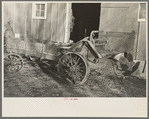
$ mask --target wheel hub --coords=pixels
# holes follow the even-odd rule
[[[64,55],[60,58],[59,62],[58,69],[60,76],[62,76],[62,77],[70,80],[73,84],[77,85],[77,84],[79,85],[85,82],[86,80],[86,76],[89,72],[89,66],[87,66],[87,62],[85,61],[81,55],[74,53],[68,53]]]

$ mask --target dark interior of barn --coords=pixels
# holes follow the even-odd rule
[[[84,38],[85,37],[90,35],[91,31],[96,30],[100,29],[99,28],[100,18],[100,8],[101,4],[99,3],[72,3],[72,8],[74,19],[75,17],[73,32],[71,34],[70,39],[71,39],[75,42],[76,42]]]

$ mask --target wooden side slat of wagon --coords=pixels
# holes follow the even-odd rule
[[[57,58],[58,54],[58,46],[57,46],[54,44],[53,43],[49,44],[45,44],[36,42],[32,40],[28,41],[26,41],[22,39],[18,38],[19,39],[15,38],[13,39],[12,37],[11,39],[7,39],[6,51],[9,53],[13,52],[14,53],[23,54],[39,57],[41,57],[45,59],[55,60]]]

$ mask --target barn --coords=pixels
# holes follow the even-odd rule
[[[109,36],[109,44],[107,45],[107,49],[111,49],[120,51],[121,52],[127,51],[132,53],[134,58],[134,59],[141,60],[146,60],[146,3],[102,3],[101,6],[101,16],[99,29],[105,31],[110,32],[106,34]],[[145,47],[142,47],[143,43]],[[112,36],[113,34],[113,38]]]
[[[2,3],[2,43],[4,44],[2,58],[2,87],[2,103],[3,107],[2,113],[3,117],[62,117],[70,117],[74,116],[79,117],[131,117],[147,117],[147,102],[148,78],[146,73],[148,68],[147,49],[148,42],[147,37],[148,33],[147,28],[148,23],[147,12],[147,2],[108,2],[110,1],[102,2],[87,1],[81,2],[66,2],[38,1],[34,2],[26,1],[6,1]],[[129,53],[131,61],[128,62],[128,58],[124,56],[121,57],[126,61],[122,61],[121,64],[126,66],[126,70],[119,69],[117,64],[121,60],[116,60],[111,56],[121,56],[125,52]],[[132,63],[133,65],[131,71],[127,70]],[[85,49],[87,52],[81,52]],[[105,37],[106,41],[103,43]],[[127,62],[127,65],[123,63]]]
[[[119,52],[128,52],[133,55],[133,60],[140,60],[144,63],[141,65],[143,68],[146,60],[146,47],[142,47],[142,45],[145,46],[146,42],[146,3],[84,3],[66,3],[32,2],[33,3],[25,2],[18,3],[16,2],[3,3],[4,15],[3,19],[4,23],[4,28],[3,33],[9,29],[9,25],[13,31],[14,40],[10,39],[7,43],[11,51],[16,50],[15,48],[19,46],[19,49],[26,49],[25,51],[20,50],[20,52],[29,53],[27,54],[35,55],[40,57],[42,52],[44,52],[42,56],[44,58],[53,60],[56,59],[59,54],[59,50],[58,49],[60,45],[67,45],[71,42],[76,42],[91,34],[92,30],[98,32],[98,36],[106,36],[108,39],[108,43],[105,47],[106,50],[113,50]],[[19,43],[21,45],[15,45],[14,41]]]
[[[92,54],[101,53],[103,57],[110,53],[122,53],[126,52],[130,54],[131,58],[131,62],[135,62],[139,64],[133,73],[131,72],[132,79],[128,77],[128,82],[131,83],[136,75],[137,76],[136,80],[142,79],[142,84],[145,88],[146,75],[146,62],[147,54],[146,56],[147,44],[147,27],[146,8],[147,4],[143,2],[141,3],[136,2],[130,3],[105,2],[97,3],[79,3],[71,2],[73,3],[65,2],[3,2],[3,12],[2,17],[3,29],[2,33],[4,37],[4,45],[7,53],[10,52],[14,52],[20,54],[25,54],[25,56],[31,56],[35,56],[42,59],[48,59],[48,66],[44,68],[44,63],[40,59],[38,63],[30,58],[29,61],[35,65],[25,64],[27,69],[19,71],[21,77],[24,72],[33,75],[26,79],[25,75],[23,81],[32,82],[32,81],[40,87],[44,86],[46,84],[40,85],[40,84],[48,82],[44,81],[42,77],[46,77],[49,81],[49,87],[56,81],[51,80],[53,75],[55,75],[58,70],[56,69],[57,63],[61,55],[60,50],[62,48],[69,48],[70,45],[79,41],[89,36],[94,39],[92,35],[94,34],[95,39],[100,42],[100,38],[106,38],[107,40],[106,44],[98,44],[92,51],[98,50]],[[109,58],[98,60],[99,61],[104,61],[104,63],[98,62],[98,64],[94,63],[95,68],[99,68],[98,72],[106,72],[105,74],[113,72],[114,74],[113,66]],[[85,62],[83,66],[84,70],[82,71],[83,77],[81,81],[86,78],[88,73],[91,65],[87,61],[82,58],[82,62]],[[100,80],[99,77],[102,79],[103,77],[97,76],[99,74],[91,75],[92,79],[95,79],[99,84],[103,82],[107,87],[106,82]],[[108,80],[112,83],[108,84],[110,85],[115,81],[119,81],[119,77],[109,78],[109,77],[102,80]],[[135,94],[133,95],[145,96],[145,89],[144,89],[142,94]],[[48,75],[44,76],[40,75],[42,69],[44,73],[47,73]],[[38,74],[41,79],[39,83],[36,83]],[[90,60],[95,61],[93,55],[91,54]],[[96,81],[90,80],[91,84]],[[128,96],[123,93],[122,92],[122,96]],[[124,77],[126,76],[120,78],[122,82]],[[50,71],[53,72],[49,77]],[[6,92],[7,96],[9,96],[9,93]],[[88,90],[90,87],[88,82],[88,84]],[[28,69],[29,65],[32,68]],[[56,80],[56,75],[53,79]],[[105,91],[102,95],[105,96]],[[96,83],[92,85],[97,85],[98,83]],[[52,63],[56,61],[56,64]],[[92,77],[96,75],[96,78]],[[61,83],[57,84],[61,86]],[[74,71],[73,67],[71,70]],[[96,73],[96,71],[91,73]],[[61,74],[66,74],[62,72]],[[126,87],[130,86],[128,84]],[[90,49],[93,47],[89,47]],[[76,77],[78,76],[74,74]],[[16,79],[16,81],[20,78]],[[30,93],[27,95],[31,95]],[[52,93],[49,95],[53,95]],[[34,67],[37,66],[38,68]]]
[[[133,55],[133,60],[142,62],[139,68],[140,70],[136,72],[135,71],[135,75],[142,75],[145,79],[146,75],[146,62],[147,54],[146,56],[147,44],[147,29],[146,24],[147,26],[146,13],[146,8],[147,4],[145,3],[102,3],[101,6],[101,10],[100,23],[99,30],[101,31],[105,31],[105,33],[109,40],[108,44],[106,45],[106,49],[119,51],[120,52],[128,52]]]
[[[23,49],[27,49],[29,54],[31,50],[33,55],[37,51],[39,52],[35,54],[40,55],[38,53],[40,53],[42,49],[42,47],[41,43],[46,44],[48,44],[44,46],[44,51],[49,55],[44,57],[46,57],[50,59],[54,59],[54,57],[56,57],[57,52],[57,48],[56,43],[67,43],[69,42],[70,28],[71,23],[70,21],[72,17],[68,17],[72,14],[71,7],[72,6],[68,3],[45,3],[47,2],[41,3],[39,2],[35,3],[23,2],[19,3],[15,2],[8,2],[10,3],[5,2],[3,5],[4,11],[3,10],[4,15],[3,19],[4,23],[4,29],[3,34],[8,28],[9,30],[9,25],[10,26],[13,32],[13,36],[11,37],[15,38],[8,41],[8,47],[12,48],[19,47],[19,45],[15,46],[16,45],[12,43],[16,40],[20,44],[20,48]],[[25,42],[26,40],[30,41],[25,48]]]

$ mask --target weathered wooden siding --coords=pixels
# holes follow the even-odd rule
[[[101,10],[100,23],[99,30],[102,30],[107,32],[109,31],[123,33],[121,34],[125,33],[127,34],[128,32],[128,35],[123,35],[126,37],[108,37],[109,41],[109,42],[106,46],[107,50],[116,50],[120,52],[122,52],[126,51],[131,53],[132,54],[133,54],[133,50],[134,42],[137,37],[136,36],[138,33],[138,23],[137,19],[138,15],[138,3],[102,3],[101,6]],[[133,34],[129,35],[133,31],[134,31]]]
[[[13,52],[20,53],[25,53],[39,57],[41,56],[41,51],[43,54],[43,58],[54,60],[59,54],[58,50],[58,46],[55,43],[55,41],[60,42],[64,42],[65,37],[66,15],[66,11],[67,3],[47,3],[47,18],[45,19],[32,19],[32,3],[3,3],[4,12],[3,10],[4,15],[3,19],[4,23],[4,30],[6,30],[6,26],[8,21],[11,20],[11,24],[14,33],[19,33],[21,37],[22,38],[17,39],[11,38],[7,39],[7,46],[8,50]],[[25,34],[25,31],[29,32],[28,33],[28,39],[23,39]],[[44,40],[44,44],[40,43]],[[43,47],[43,52],[42,50]]]
[[[32,38],[32,33],[33,35],[32,30],[32,24],[33,26],[32,21],[32,16],[31,18],[32,12],[31,13],[32,9],[32,4],[27,3],[26,2],[25,7],[26,5],[25,10],[26,8],[25,13],[25,22],[26,30],[28,33],[28,37],[31,38]]]
[[[45,27],[44,32],[43,39],[46,40],[47,39],[51,39],[52,41],[52,28],[51,30],[52,22],[51,24],[52,20],[51,16],[52,10],[52,4],[47,4],[47,9],[48,13],[47,14],[47,19],[49,20],[45,20],[44,25],[44,29]]]
[[[133,53],[133,49],[135,36],[135,32],[134,31],[130,32],[109,32],[111,31],[107,32],[106,36],[108,37],[108,42],[105,47],[107,51],[108,50],[112,50],[120,52],[126,52]]]
[[[20,37],[24,37],[25,31],[25,29],[28,33],[28,37],[34,39],[41,42],[44,40],[50,41],[54,41],[63,42],[65,37],[65,30],[66,12],[66,3],[47,3],[47,19],[32,19],[32,3],[3,3],[4,9],[4,24],[5,26],[10,19],[11,21],[11,25],[13,29],[14,33],[18,33],[22,36]],[[6,30],[6,27],[5,28]]]
[[[132,32],[133,29],[136,33],[138,30],[137,18],[138,16],[138,3],[102,3],[101,6],[101,11],[100,24],[99,29],[102,30],[110,31],[121,32]]]
[[[140,22],[140,26],[138,40],[137,53],[137,55],[136,59],[138,60],[142,60],[146,61],[146,44],[147,46],[146,37],[146,22]]]

